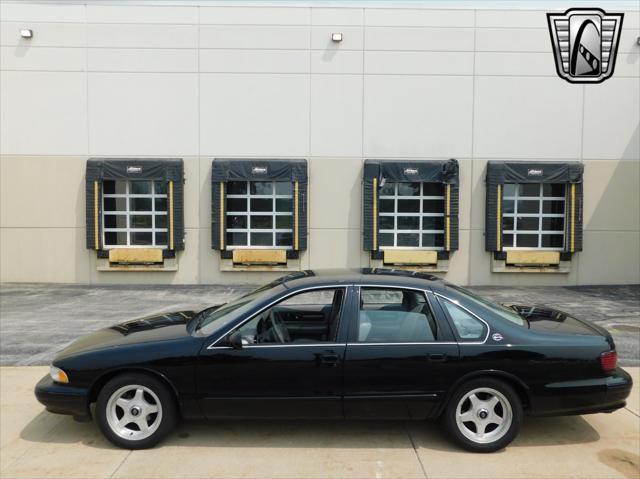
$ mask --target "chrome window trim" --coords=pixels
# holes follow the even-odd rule
[[[398,346],[413,345],[456,345],[459,343],[453,342],[439,342],[434,342],[368,342],[360,342],[352,343],[350,342],[345,345],[350,346],[393,346],[400,345]]]
[[[353,284],[350,283],[346,284],[341,284],[325,285],[317,286],[313,286],[290,292],[290,293],[269,303],[247,318],[237,325],[230,328],[223,333],[212,343],[206,349],[211,349],[215,347],[217,343],[233,330],[242,327],[243,325],[257,316],[273,305],[284,300],[289,297],[302,292],[318,289],[331,289],[342,288],[346,289]],[[319,342],[317,343],[308,343],[309,346],[313,345],[330,344],[328,343]],[[275,346],[281,347],[285,344],[276,344]],[[265,347],[260,345],[253,345],[256,346]],[[347,343],[339,343],[343,345]],[[250,344],[246,347],[252,346]],[[346,294],[344,300],[346,299]]]
[[[440,293],[434,291],[434,295],[443,299],[449,301],[467,312],[483,323],[487,329],[487,333],[483,341],[468,341],[461,340],[456,343],[460,344],[485,344],[488,339],[490,335],[490,328],[489,324],[475,313],[464,306],[458,301]],[[448,314],[445,310],[444,314]]]

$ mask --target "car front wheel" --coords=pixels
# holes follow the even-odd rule
[[[509,444],[518,434],[522,421],[523,414],[521,402],[516,392],[507,384],[501,381],[487,378],[473,380],[466,383],[459,388],[450,399],[445,412],[444,420],[446,428],[454,440],[465,449],[475,452],[492,452],[503,448]]]
[[[129,449],[142,449],[152,447],[164,438],[175,426],[177,415],[175,401],[171,392],[162,382],[155,378],[141,374],[123,374],[112,379],[103,387],[98,396],[96,407],[96,414],[99,427],[107,439],[117,446]]]

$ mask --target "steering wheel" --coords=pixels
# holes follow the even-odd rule
[[[271,324],[274,333],[279,342],[285,343],[290,341],[290,337],[286,328],[282,321],[277,316],[273,310],[269,313],[268,320]]]

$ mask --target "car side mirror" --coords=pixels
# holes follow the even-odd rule
[[[242,335],[239,331],[236,331],[232,333],[227,337],[227,343],[234,349],[238,350],[243,348],[243,344]]]

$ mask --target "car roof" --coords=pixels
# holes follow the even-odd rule
[[[381,268],[354,268],[347,269],[305,270],[289,274],[278,279],[273,283],[279,283],[289,289],[295,289],[318,286],[356,283],[377,286],[410,287],[423,289],[427,287],[434,287],[439,289],[445,285],[443,280],[431,274],[408,270]]]

